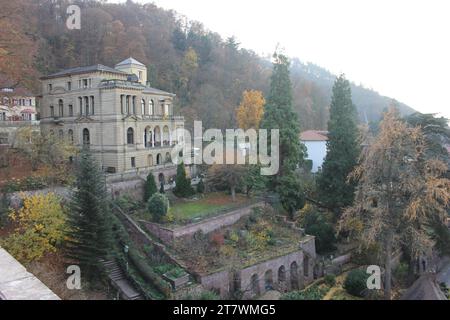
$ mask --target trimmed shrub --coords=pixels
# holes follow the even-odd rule
[[[154,221],[159,222],[165,217],[169,209],[169,202],[166,196],[160,193],[155,193],[149,200],[147,206],[148,211],[151,215]]]
[[[336,278],[334,274],[327,274],[324,278],[325,283],[330,287],[331,287],[335,286],[336,282]]]
[[[367,283],[366,283],[369,276],[364,270],[358,269],[357,270],[353,270],[349,272],[344,282],[343,288],[350,294],[355,296],[362,297],[363,297],[365,292],[367,288]]]
[[[178,197],[188,197],[194,194],[194,190],[191,185],[190,178],[189,180],[186,176],[186,172],[183,163],[180,163],[177,168],[176,181],[175,179],[176,184],[174,190],[173,188],[173,193]]]
[[[197,194],[198,193],[204,193],[205,189],[205,185],[202,178],[201,178],[196,187]]]
[[[153,194],[157,193],[158,189],[156,183],[153,173],[150,172],[147,177],[146,180],[144,188],[144,199],[143,197],[144,202],[147,202]]]

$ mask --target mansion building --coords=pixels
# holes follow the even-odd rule
[[[170,149],[181,137],[173,137],[174,129],[185,127],[183,117],[173,115],[173,102],[174,94],[150,87],[147,81],[147,68],[141,63],[130,57],[111,68],[100,64],[91,66],[67,69],[41,78],[42,82],[41,120],[40,125],[43,133],[54,134],[78,146],[87,146],[102,165],[103,170],[113,176],[122,176],[159,171],[175,168],[170,159]],[[159,172],[159,182],[164,182],[165,176]]]

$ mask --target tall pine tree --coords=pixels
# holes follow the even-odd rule
[[[262,129],[268,129],[268,137],[271,137],[270,129],[279,129],[279,171],[275,176],[268,177],[267,182],[268,189],[276,192],[279,196],[282,204],[291,218],[294,218],[297,210],[302,208],[304,204],[304,194],[300,179],[298,178],[296,170],[299,166],[303,166],[306,153],[306,147],[299,141],[300,130],[300,126],[298,118],[292,107],[292,88],[289,71],[290,61],[285,55],[274,53],[274,59],[273,72],[271,76],[270,92],[265,107],[265,111],[261,126]]]
[[[352,101],[350,83],[345,79],[344,75],[340,75],[336,80],[333,89],[330,111],[330,119],[328,123],[328,132],[327,153],[318,182],[320,197],[320,201],[325,205],[337,212],[342,208],[351,204],[353,200],[355,187],[354,183],[348,183],[348,177],[357,163],[360,151],[358,139],[357,116],[356,108]]]
[[[68,257],[76,260],[79,264],[83,273],[91,279],[98,274],[100,264],[98,260],[107,258],[111,247],[111,230],[110,217],[111,213],[107,200],[107,192],[104,176],[98,164],[88,150],[83,150],[79,157],[76,170],[76,180],[69,207],[70,211],[68,220],[70,225],[69,238],[67,242],[67,249]]]

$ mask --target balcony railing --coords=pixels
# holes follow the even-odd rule
[[[165,115],[141,115],[142,119],[147,120],[171,120],[180,121],[184,121],[184,117],[183,116]]]
[[[28,126],[39,126],[40,122],[39,120],[21,120],[17,121],[5,120],[0,120],[0,127],[9,127]]]

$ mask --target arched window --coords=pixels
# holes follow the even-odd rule
[[[90,145],[90,133],[88,129],[86,128],[84,129],[83,130],[83,145]]]
[[[165,163],[170,163],[171,161],[171,156],[169,152],[167,152],[165,156]]]
[[[145,99],[142,99],[141,102],[141,114],[144,115],[146,114],[146,109],[145,111],[146,104]]]
[[[283,265],[279,267],[278,272],[278,279],[279,283],[282,283],[286,281],[286,270],[284,266],[285,265]]]
[[[265,289],[266,291],[271,290],[273,290],[273,277],[272,270],[267,270],[265,273],[264,277],[265,285]]]
[[[73,134],[73,130],[71,129],[69,129],[68,132],[68,139],[69,143],[73,144],[74,140]]]
[[[259,283],[259,278],[257,274],[253,274],[251,278],[251,290],[253,295],[258,295],[260,294]]]
[[[147,163],[148,161],[148,165],[149,167],[153,166],[153,157],[150,153],[150,155],[148,155],[148,160]]]
[[[162,163],[162,155],[161,154],[157,154],[157,165],[161,165]]]
[[[303,271],[304,277],[308,277],[309,275],[309,258],[305,253],[303,263]]]
[[[63,117],[64,116],[64,112],[63,101],[62,99],[59,99],[58,104],[59,113],[59,117]]]
[[[170,132],[168,126],[164,126],[163,129],[163,145],[169,145],[170,141]]]
[[[64,133],[62,129],[60,129],[58,133],[59,139],[61,139],[61,141],[64,137]]]
[[[131,128],[128,128],[127,133],[127,144],[134,144],[134,132],[133,128],[129,127]]]
[[[291,263],[290,270],[291,286],[291,290],[292,288],[294,290],[299,288],[298,275],[298,266],[296,262],[295,261]]]
[[[149,115],[153,115],[154,113],[154,103],[153,99],[150,99],[149,102],[149,111],[148,109]]]

